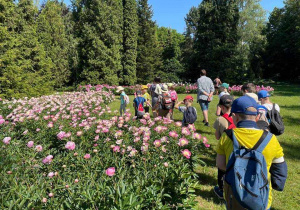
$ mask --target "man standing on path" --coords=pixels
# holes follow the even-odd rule
[[[210,78],[206,77],[206,70],[202,69],[200,73],[200,77],[197,81],[198,90],[197,99],[199,103],[203,113],[204,118],[203,123],[206,125],[204,126],[209,126],[208,118],[208,114],[209,104],[212,100],[214,91],[214,86],[212,81]]]

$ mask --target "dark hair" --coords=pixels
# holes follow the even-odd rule
[[[203,68],[200,72],[200,76],[206,76],[206,70],[204,69]]]
[[[161,83],[161,78],[159,77],[155,77],[154,80],[154,82],[159,83]]]
[[[222,92],[226,89],[224,86],[220,86],[222,87],[219,87],[219,91]]]
[[[252,83],[247,83],[243,85],[241,89],[242,89],[243,92],[247,92],[246,91],[249,93],[255,93],[256,92],[256,88],[254,84]]]

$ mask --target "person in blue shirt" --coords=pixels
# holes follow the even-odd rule
[[[116,92],[119,93],[121,92],[120,97],[120,111],[119,109],[120,113],[120,116],[124,116],[123,115],[126,111],[126,104],[125,99],[126,93],[124,92],[124,88],[120,86],[118,87],[117,88]]]
[[[145,114],[144,105],[144,104],[146,101],[146,99],[142,96],[142,92],[140,91],[135,92],[137,93],[137,97],[134,99],[133,104],[133,105],[135,109],[135,116],[138,117],[142,117],[143,114]]]

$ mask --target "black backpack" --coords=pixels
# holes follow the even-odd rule
[[[270,122],[269,128],[270,132],[277,136],[283,134],[284,132],[284,125],[282,119],[282,118],[279,113],[275,108],[275,104],[273,104],[273,106],[272,110],[268,111],[267,116],[268,120],[269,118],[269,124]]]
[[[197,115],[196,111],[194,107],[187,107],[186,111],[184,113],[184,117],[183,121],[185,125],[192,124],[197,120]]]

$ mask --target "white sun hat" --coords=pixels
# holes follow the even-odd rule
[[[119,92],[124,90],[125,89],[121,86],[118,86],[116,90],[117,93],[119,93]]]

